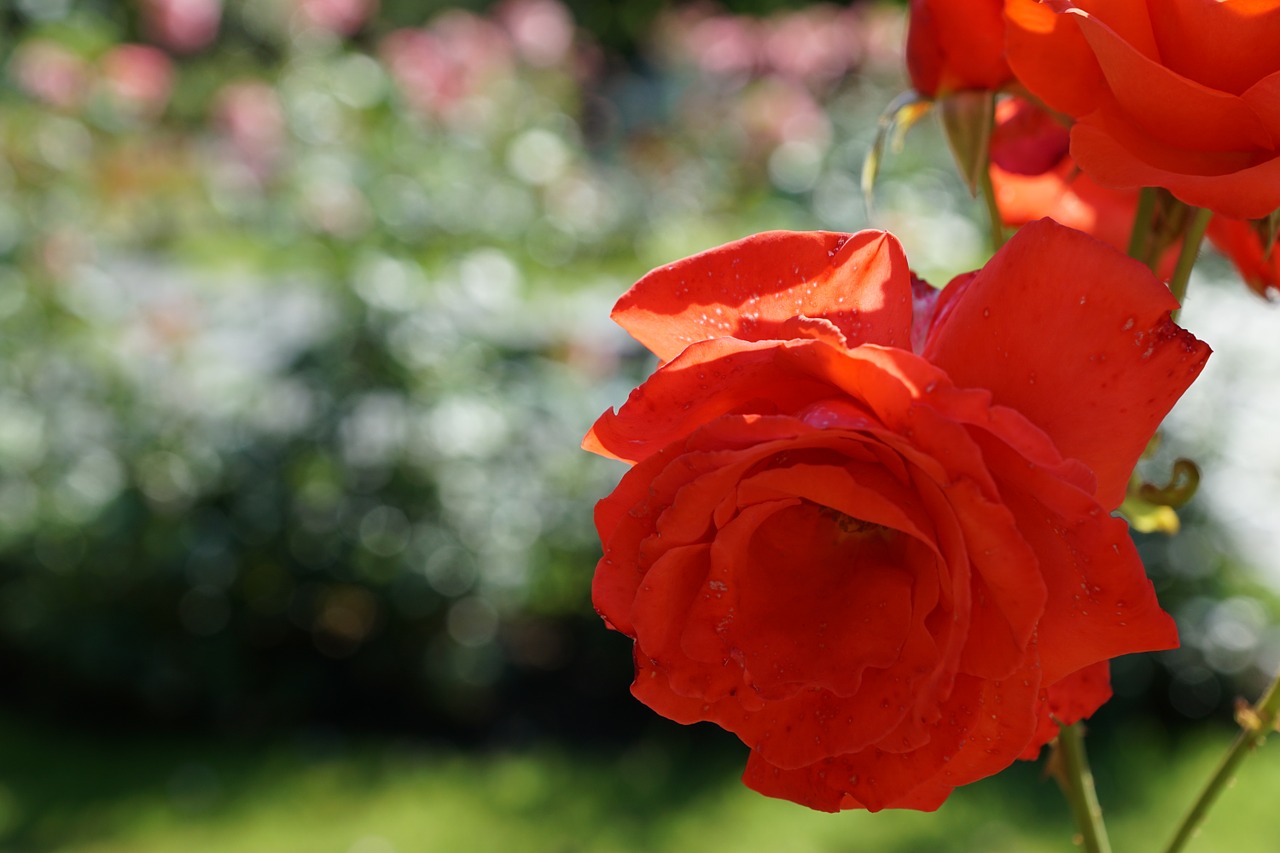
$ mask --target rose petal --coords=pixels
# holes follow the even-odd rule
[[[662,366],[631,394],[619,411],[604,412],[583,441],[584,448],[608,457],[637,461],[667,445],[686,437],[701,425],[729,413],[766,415],[803,409],[807,403],[837,397],[841,391],[873,405],[877,415],[900,419],[913,401],[948,382],[945,373],[906,350],[867,345],[848,351],[823,341],[747,342],[730,337],[692,344],[674,360]]]
[[[1234,151],[1250,145],[1266,148],[1274,143],[1272,136],[1253,110],[1238,96],[1210,88],[1178,74],[1161,62],[1167,54],[1155,59],[1144,55],[1100,18],[1090,15],[1079,15],[1079,27],[1092,48],[1114,97],[1127,116],[1146,132],[1167,145],[1210,151]]]
[[[1243,93],[1242,100],[1247,103],[1269,130],[1276,142],[1276,147],[1280,147],[1280,70],[1259,79]]]
[[[1059,119],[1025,99],[1016,97],[1003,100],[996,106],[996,122],[990,141],[990,162],[1001,171],[1030,176],[1038,175],[1058,167],[1067,156],[1069,148],[1069,130]]]
[[[1101,184],[1114,187],[1163,186],[1187,204],[1206,208],[1233,218],[1247,219],[1265,217],[1280,205],[1280,157],[1232,153],[1199,152],[1165,146],[1115,116],[1111,109],[1105,107],[1084,117],[1074,125],[1071,134],[1071,154],[1084,170]]]
[[[1039,558],[1049,598],[1037,632],[1045,682],[1051,683],[1097,662],[1125,654],[1177,647],[1177,630],[1172,618],[1161,608],[1124,521],[1106,513],[1091,496],[1038,467],[1028,467],[1018,455],[995,438],[978,437],[994,470],[999,474],[1006,505],[1017,520],[1020,531]]]
[[[1207,2],[1203,0],[1166,0],[1159,5],[1159,13],[1151,16],[1163,61],[1176,72],[1222,91],[1240,94],[1254,82],[1280,68],[1280,6],[1273,2]]]
[[[584,439],[583,448],[604,456],[635,462],[690,434],[697,427],[727,413],[754,404],[751,410],[762,415],[795,410],[811,399],[831,396],[831,387],[823,379],[797,375],[779,361],[780,346],[769,342],[749,343],[728,337],[696,343],[659,369],[632,393],[620,410],[604,412]],[[761,389],[768,389],[768,399],[761,398]],[[814,346],[814,342],[799,342],[796,346]]]
[[[654,532],[654,523],[661,504],[651,504],[648,499],[658,497],[651,490],[652,480],[675,458],[679,458],[678,447],[652,457],[628,471],[611,494],[596,504],[595,524],[603,546],[603,555],[597,565],[592,584],[592,600],[597,611],[611,628],[633,637],[634,631],[630,617],[631,604],[646,569],[639,561],[641,543]]]
[[[971,483],[960,481],[947,487],[948,495],[960,521],[973,566],[973,618],[959,671],[990,678],[1004,677],[1016,666],[1033,638],[1047,599],[1047,591],[1036,556],[1021,536],[1011,513],[1000,504],[987,501]]]
[[[770,468],[742,480],[738,490],[739,505],[790,497],[798,497],[816,505],[830,508],[849,517],[910,535],[927,547],[936,551],[929,519],[921,512],[914,494],[881,466],[847,462],[836,464],[795,464],[782,468]]]
[[[1077,16],[1059,14],[1049,5],[1033,0],[1006,0],[1006,57],[1013,72],[1026,88],[1056,111],[1076,116],[1092,111],[1105,89],[1105,78],[1089,44],[1080,31]]]
[[[641,279],[619,300],[612,314],[614,320],[665,362],[674,358],[689,344],[718,337],[731,336],[750,341],[791,338],[782,328],[797,316],[826,319],[842,332],[851,347],[865,342],[908,347],[911,315],[909,270],[899,242],[886,232],[864,231],[853,235],[822,232],[768,232],[731,243],[654,270]]]
[[[1280,290],[1280,250],[1273,245],[1268,255],[1264,253],[1264,244],[1259,234],[1249,222],[1216,216],[1210,222],[1208,236],[1217,249],[1228,257],[1248,286],[1260,295],[1268,295],[1270,291]]]
[[[1061,725],[1071,725],[1089,717],[1112,697],[1109,673],[1109,661],[1103,661],[1066,676],[1042,692],[1045,700],[1041,702],[1040,721],[1035,735],[1019,758],[1023,760],[1033,760],[1037,758],[1042,747],[1057,738]]]
[[[767,795],[791,799],[816,808],[864,807],[873,812],[887,807],[934,808],[946,797],[940,787],[950,789],[990,775],[1008,766],[1024,748],[1036,729],[1036,699],[1040,678],[1034,663],[1029,663],[1008,680],[996,682],[961,675],[929,742],[922,748],[902,754],[873,749],[842,755],[790,770],[771,765],[763,755],[752,751],[743,779],[748,786]]]
[[[1117,506],[1123,498],[1130,473],[1157,425],[1204,365],[1209,349],[1169,320],[1169,311],[1177,305],[1166,289],[1143,266],[1088,236],[1043,219],[1021,229],[969,284],[932,331],[923,355],[946,371],[957,385],[990,389],[996,402],[1017,410],[1048,435],[1064,455],[1083,460],[1098,476],[1097,499],[1107,507]],[[1085,394],[1063,393],[1074,386],[1089,389]]]
[[[911,620],[911,574],[897,562],[907,551],[897,543],[902,534],[882,528],[848,532],[831,513],[813,504],[797,502],[756,523],[746,524],[747,513],[720,531],[712,547],[711,560],[727,567],[730,580],[712,593],[732,599],[734,611],[723,631],[726,641],[739,652],[750,681],[768,698],[816,687],[844,696],[857,692],[864,668],[887,668],[898,660]],[[931,558],[923,568],[932,569]]]

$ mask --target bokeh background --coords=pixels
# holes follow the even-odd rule
[[[939,283],[985,259],[980,213],[953,175],[937,128],[924,121],[888,159],[870,213],[857,180],[881,110],[903,88],[904,7],[890,3],[415,2],[396,0],[3,0],[0,16],[0,850],[516,851],[1064,849],[1072,828],[1044,768],[1028,763],[957,794],[939,814],[821,815],[745,792],[737,782],[746,749],[711,726],[684,728],[657,718],[629,697],[630,642],[605,630],[590,608],[589,585],[598,551],[590,510],[622,471],[577,449],[581,434],[653,365],[607,318],[613,299],[650,267],[759,230],[894,230],[919,273]],[[1182,629],[1183,649],[1116,662],[1116,699],[1097,716],[1090,741],[1117,840],[1162,838],[1229,737],[1234,697],[1254,697],[1280,664],[1276,419],[1277,315],[1210,256],[1199,269],[1183,322],[1219,349],[1201,383],[1178,408],[1146,473],[1158,481],[1178,454],[1201,461],[1206,482],[1178,537],[1139,537],[1154,582]],[[1271,850],[1277,826],[1267,789],[1280,781],[1280,753],[1262,755],[1210,823],[1201,849]]]

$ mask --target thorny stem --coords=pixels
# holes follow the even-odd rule
[[[1166,849],[1166,853],[1181,851],[1198,830],[1208,811],[1218,796],[1229,785],[1245,756],[1262,745],[1270,731],[1275,728],[1280,714],[1280,673],[1257,704],[1253,706],[1244,705],[1237,713],[1237,719],[1241,727],[1241,731],[1221,761],[1218,767],[1180,824],[1176,834]]]
[[[1202,208],[1197,210],[1191,223],[1187,229],[1174,271],[1169,283],[1170,290],[1181,306],[1184,301],[1191,272],[1198,254],[1200,246],[1212,214],[1208,208]]]
[[[1069,803],[1080,831],[1081,842],[1086,853],[1112,853],[1084,747],[1082,724],[1076,724],[1060,727],[1056,748],[1059,764],[1058,780]]]

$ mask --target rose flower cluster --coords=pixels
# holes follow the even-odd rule
[[[650,272],[619,300],[612,316],[662,362],[618,410],[604,413],[587,435],[585,448],[633,465],[595,513],[603,550],[593,585],[594,604],[609,626],[635,639],[635,696],[679,723],[710,720],[739,736],[751,749],[743,781],[758,791],[824,810],[938,807],[953,789],[1036,755],[1059,727],[1087,717],[1109,698],[1108,659],[1177,645],[1174,621],[1160,608],[1123,521],[1113,516],[1136,461],[1162,418],[1203,367],[1209,349],[1171,321],[1175,299],[1144,266],[1089,236],[1044,219],[1025,226],[988,264],[937,291],[913,276],[897,240],[887,233],[763,233]]]
[[[1214,211],[1207,236],[1234,264],[1247,284],[1262,295],[1280,291],[1280,252],[1274,249],[1280,198],[1280,0],[1172,0],[1154,5],[1143,0],[911,0],[906,62],[914,89],[924,97],[942,100],[967,91],[1005,92],[1023,96],[1002,102],[989,157],[997,203],[1006,223],[1015,226],[1047,215],[1123,248],[1129,241],[1141,187],[1158,187],[1187,205]],[[1151,260],[1167,276],[1179,249],[1175,244],[1162,259]]]

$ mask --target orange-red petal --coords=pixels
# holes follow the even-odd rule
[[[899,242],[886,232],[866,231],[855,234],[774,231],[755,235],[653,270],[637,282],[617,303],[612,314],[615,321],[664,361],[672,360],[691,343],[726,336],[752,341],[793,338],[783,327],[798,317],[827,319],[842,333],[850,346],[866,343],[908,347],[911,316],[910,274]]]
[[[1044,219],[1021,229],[952,302],[926,342],[924,356],[945,370],[958,385],[990,389],[995,401],[1022,413],[1051,438],[1063,455],[1083,460],[1098,475],[1097,500],[1109,509],[1122,501],[1130,473],[1156,427],[1203,366],[1210,350],[1169,319],[1176,301],[1144,266],[1089,236]]]
[[[1205,2],[1201,0],[1163,0],[1151,19],[1164,63],[1180,74],[1225,92],[1240,94],[1257,80],[1280,69],[1280,4],[1270,0],[1235,0],[1231,2]]]

